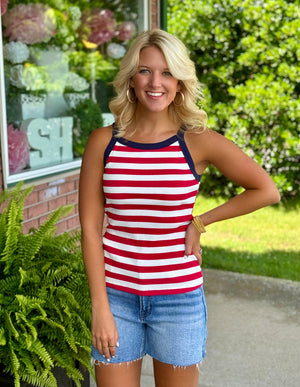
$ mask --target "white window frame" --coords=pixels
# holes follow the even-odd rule
[[[7,125],[6,106],[4,72],[4,62],[2,54],[0,57],[0,129],[1,151],[2,172],[4,188],[6,188],[20,181],[30,181],[40,179],[44,179],[50,176],[72,171],[77,170],[81,167],[81,159],[42,168],[22,171],[21,173],[9,174],[8,142],[7,133]],[[143,29],[147,30],[151,24],[151,0],[141,0],[140,3],[141,11],[143,11],[142,15]],[[0,53],[3,54],[2,20],[0,16]]]

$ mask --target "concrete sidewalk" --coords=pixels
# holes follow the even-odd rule
[[[300,387],[300,283],[291,281],[206,269],[204,273],[204,286],[208,309],[208,328],[207,355],[200,368],[199,386],[204,387]],[[141,387],[154,387],[152,364],[151,358],[145,357],[143,364]]]

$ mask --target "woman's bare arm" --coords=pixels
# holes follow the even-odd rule
[[[104,153],[112,134],[112,130],[108,127],[95,130],[90,136],[84,153],[80,175],[79,192],[79,211],[82,234],[82,250],[84,262],[89,284],[92,306],[92,333],[94,346],[103,354],[108,358],[115,355],[116,347],[104,348],[110,345],[116,345],[118,338],[117,330],[109,306],[106,290],[104,256],[102,242],[102,237],[104,214],[104,207],[105,201],[102,186],[102,180],[104,169]]]
[[[228,200],[227,202],[200,215],[202,221],[205,226],[216,222],[250,213],[260,208],[276,203],[281,199],[277,188],[273,181],[261,166],[260,166],[232,142],[221,135],[211,130],[207,130],[201,134],[195,134],[187,135],[187,143],[193,158],[198,173],[202,173],[208,165],[212,164],[225,176],[245,189],[242,193]],[[197,238],[199,241],[199,233],[194,232],[195,226],[190,226],[187,232],[188,240],[186,250],[187,255],[193,249],[199,250],[199,242],[196,248]]]

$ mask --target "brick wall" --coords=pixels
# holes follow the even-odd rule
[[[24,205],[23,222],[23,232],[26,233],[32,228],[38,228],[49,216],[52,212],[54,210],[61,206],[72,205],[73,207],[71,212],[57,223],[57,234],[60,234],[66,231],[70,231],[79,228],[78,205],[78,195],[79,175],[78,173],[71,176],[63,177],[41,184],[35,185],[33,190],[26,200]],[[5,202],[0,208],[0,212],[2,211],[6,204]]]
[[[72,212],[58,222],[57,227],[57,233],[59,234],[65,231],[69,231],[79,227],[78,208],[78,192],[79,174],[63,178],[59,178],[56,180],[36,186],[25,202],[24,211],[24,218],[23,231],[26,233],[32,227],[36,228],[45,221],[52,211],[61,206],[70,205],[74,206]]]
[[[57,176],[57,179],[44,183],[35,185],[33,192],[30,194],[25,203],[24,210],[24,219],[23,230],[26,234],[31,227],[37,228],[42,223],[43,223],[52,211],[60,206],[72,204],[74,207],[71,213],[59,221],[57,227],[57,232],[58,234],[78,228],[79,228],[78,205],[78,196],[79,174],[78,172],[71,176],[65,177]],[[151,28],[157,28],[159,25],[159,0],[152,0],[150,10],[151,8],[151,13],[150,17],[151,21]],[[1,157],[0,159],[0,191],[2,191],[4,187],[3,182]]]

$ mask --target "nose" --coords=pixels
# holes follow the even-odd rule
[[[161,87],[161,75],[159,73],[153,72],[151,75],[150,81],[150,85],[155,88],[159,87],[160,85]]]

